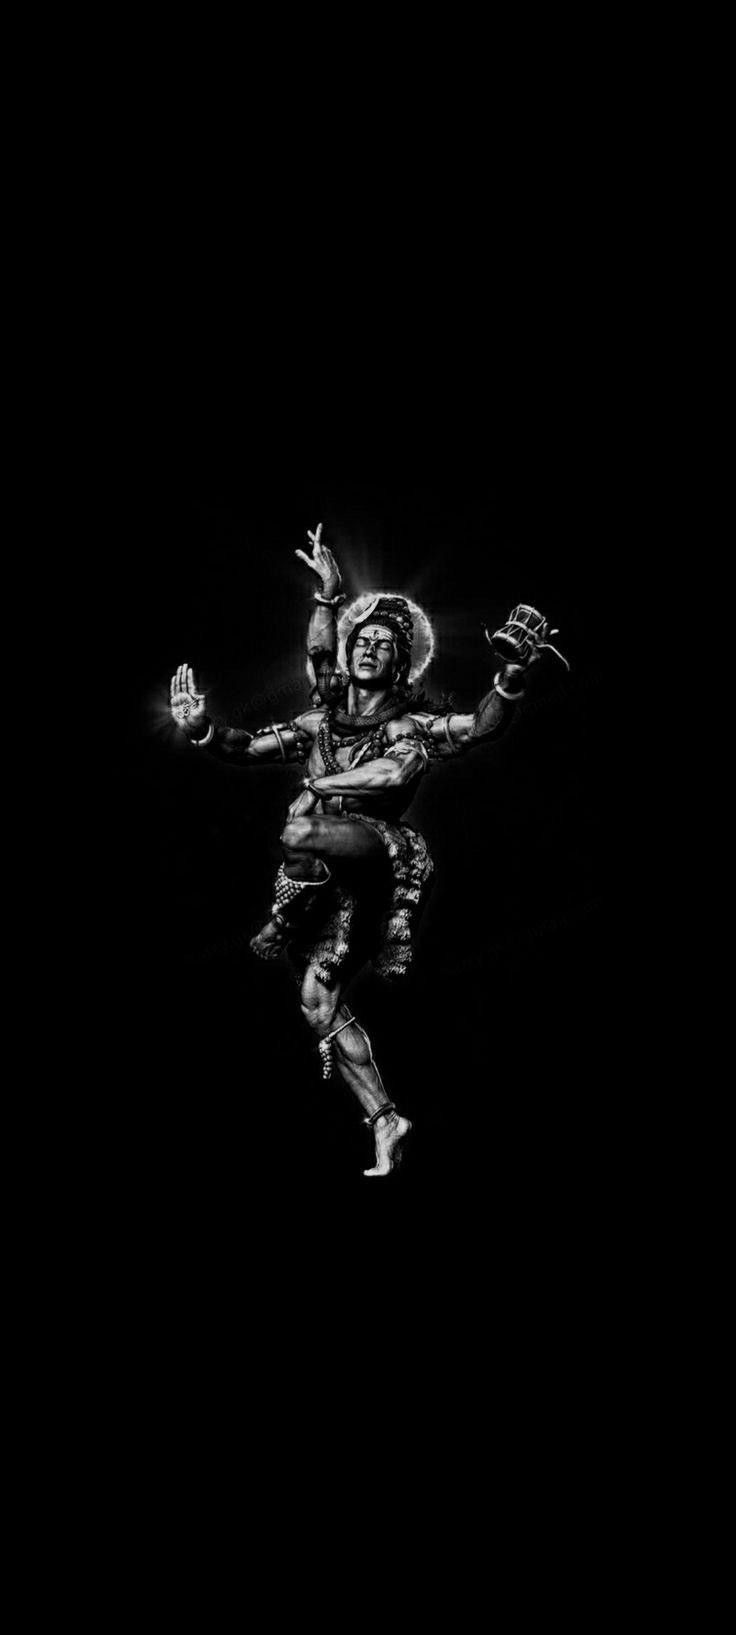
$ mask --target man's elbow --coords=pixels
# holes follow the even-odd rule
[[[387,788],[400,788],[409,783],[416,774],[418,767],[414,756],[392,761],[391,768],[387,776]]]

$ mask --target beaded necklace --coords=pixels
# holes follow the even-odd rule
[[[385,716],[385,720],[375,722],[369,732],[361,740],[356,733],[341,734],[341,745],[353,745],[350,760],[354,759],[354,749],[359,746],[360,762],[373,759],[382,752],[384,736],[384,729],[386,722],[402,712],[402,706],[394,706],[390,715]],[[318,747],[328,775],[337,775],[342,770],[336,758],[334,742],[332,735],[330,716],[325,714],[320,724],[317,735]]]

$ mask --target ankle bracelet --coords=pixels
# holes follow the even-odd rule
[[[389,1102],[381,1107],[373,1114],[365,1119],[364,1124],[370,1127],[374,1126],[378,1119],[384,1116],[388,1116],[392,1113],[397,1113],[398,1117],[398,1111],[394,1103]]]

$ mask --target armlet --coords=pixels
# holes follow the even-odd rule
[[[281,754],[282,761],[287,762],[290,758],[288,751],[293,747],[294,755],[298,761],[304,763],[308,757],[300,741],[300,729],[293,719],[279,722],[273,722],[261,728],[253,735],[254,739],[271,734],[275,737]],[[294,734],[294,746],[286,746],[282,735],[286,731]]]
[[[452,754],[457,755],[464,753],[468,746],[459,743],[453,738],[450,726],[450,716],[447,715],[441,718],[445,738]]]
[[[413,734],[406,732],[401,732],[396,735],[390,746],[385,752],[387,757],[391,757],[397,747],[403,740],[407,742],[411,748],[419,752],[423,759],[423,767],[425,771],[431,756],[431,752],[427,742],[427,736],[421,728],[417,733]]]

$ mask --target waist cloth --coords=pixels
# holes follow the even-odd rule
[[[311,964],[323,985],[332,987],[350,963],[351,971],[369,959],[377,974],[391,981],[405,976],[412,962],[415,927],[427,897],[434,868],[429,848],[423,837],[408,824],[350,812],[344,818],[370,827],[383,843],[384,855],[358,863],[343,859],[329,859],[333,877],[319,894],[289,946],[299,965]]]

